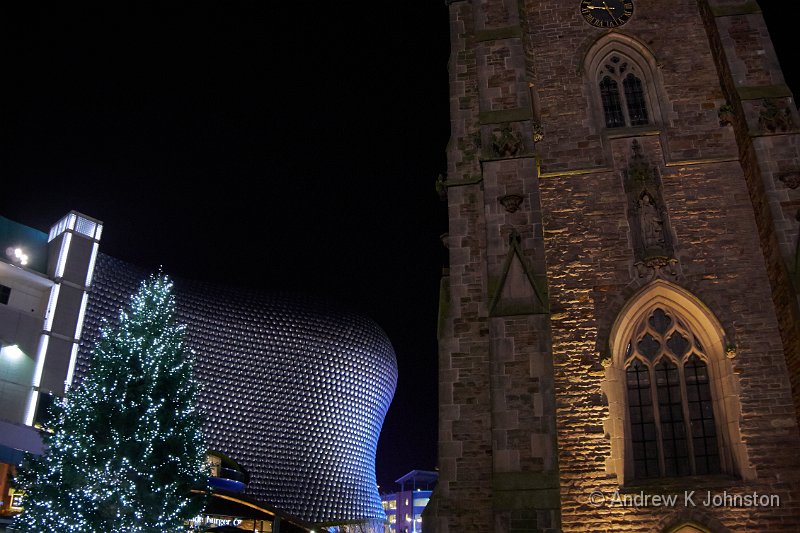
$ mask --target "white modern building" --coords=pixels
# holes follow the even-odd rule
[[[64,216],[46,234],[0,216],[0,500],[0,517],[12,514],[19,502],[8,485],[9,471],[21,461],[24,452],[41,452],[42,444],[36,426],[45,414],[54,396],[62,396],[71,384],[77,360],[83,320],[103,226],[100,221],[73,211]]]

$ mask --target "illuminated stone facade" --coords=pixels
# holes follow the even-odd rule
[[[227,454],[251,473],[246,493],[306,522],[333,524],[353,523],[381,528],[385,519],[375,477],[375,454],[381,426],[395,390],[397,375],[396,359],[389,340],[374,322],[351,312],[316,301],[178,280],[174,281],[179,321],[187,325],[187,344],[196,354],[195,374],[202,383],[201,403],[206,415],[206,437],[209,448]],[[77,372],[84,374],[102,320],[115,321],[120,308],[125,307],[147,272],[99,253],[91,296],[88,303]]]
[[[451,137],[445,186],[449,213],[449,268],[443,280],[440,337],[439,484],[423,518],[427,529],[443,532],[624,531],[800,531],[800,442],[797,419],[800,397],[800,343],[796,279],[800,194],[800,122],[756,2],[713,0],[693,2],[640,1],[450,0]],[[613,19],[634,5],[632,16],[617,28]],[[768,497],[737,506],[737,497]],[[655,495],[676,496],[665,504]]]

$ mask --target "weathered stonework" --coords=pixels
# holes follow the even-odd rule
[[[800,142],[797,112],[780,72],[757,4],[753,0],[639,1],[631,21],[616,30],[597,29],[583,22],[578,5],[558,0],[464,0],[451,2],[451,137],[448,149],[449,269],[441,287],[439,485],[425,515],[426,530],[442,532],[673,531],[686,524],[713,531],[800,531],[800,432],[800,335],[797,291]],[[684,311],[705,339],[723,467],[722,474],[641,480],[632,473],[622,331],[638,311],[661,300]],[[597,78],[610,54],[619,54],[641,80],[649,120],[643,125],[607,128]],[[727,495],[764,494],[780,498],[781,506],[690,506],[683,501],[685,490]],[[680,506],[615,506],[613,496],[640,495],[679,495]]]

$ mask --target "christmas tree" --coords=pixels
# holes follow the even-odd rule
[[[15,530],[30,531],[145,533],[184,531],[184,521],[198,514],[202,508],[207,479],[201,417],[196,407],[198,386],[192,377],[192,361],[183,345],[184,328],[176,323],[172,284],[166,276],[150,276],[132,298],[129,313],[121,312],[118,327],[104,328],[93,353],[91,368],[79,386],[69,391],[53,410],[49,433],[45,437],[48,452],[38,457],[29,457],[18,479],[26,490],[25,509],[15,523]]]

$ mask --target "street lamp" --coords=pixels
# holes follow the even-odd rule
[[[11,260],[22,265],[23,266],[27,266],[29,257],[22,248],[16,247],[10,247],[6,249],[6,255],[12,259]]]

